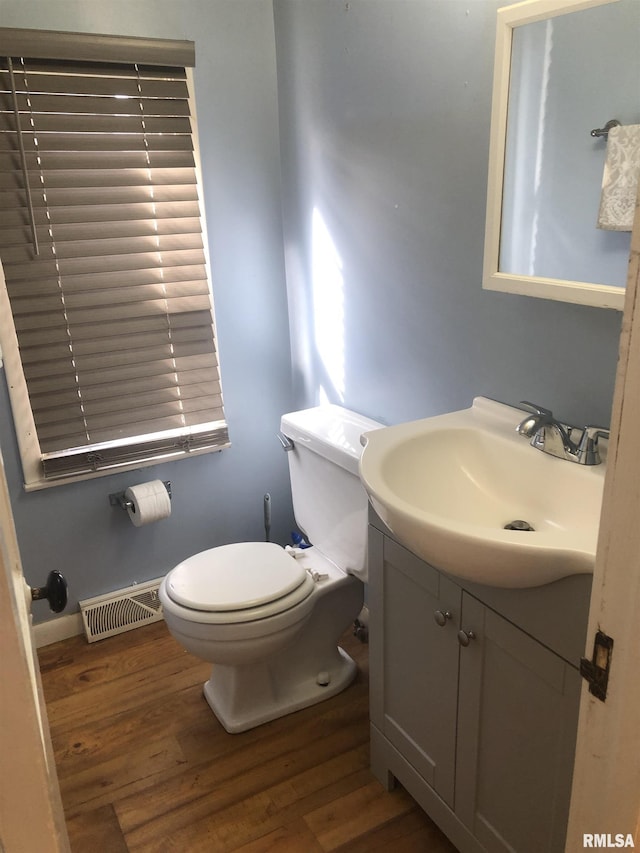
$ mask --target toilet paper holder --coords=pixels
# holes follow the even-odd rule
[[[109,494],[109,501],[111,506],[119,506],[125,511],[131,508],[133,505],[131,501],[125,497],[125,491]],[[172,490],[170,481],[162,481],[168,493],[170,500],[172,497]]]

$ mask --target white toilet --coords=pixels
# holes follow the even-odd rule
[[[314,547],[289,550],[270,542],[254,542],[223,545],[191,556],[168,573],[159,590],[167,626],[175,638],[191,653],[213,663],[212,675],[203,688],[207,701],[226,730],[235,734],[331,697],[349,685],[356,673],[355,662],[337,645],[340,636],[358,616],[362,607],[366,569],[367,497],[358,477],[361,435],[382,425],[338,406],[327,405],[282,416],[281,431],[292,446],[288,455],[295,520]]]

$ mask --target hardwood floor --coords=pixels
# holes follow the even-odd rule
[[[303,853],[330,851],[417,853],[455,853],[455,849],[403,789],[386,792],[369,771],[368,743],[367,646],[346,634],[343,644],[361,667],[356,682],[343,693],[320,704],[235,736],[225,733],[202,696],[202,685],[209,675],[209,665],[182,651],[161,622],[92,644],[78,636],[41,649],[39,657],[58,772],[73,853],[124,853],[128,851],[165,851],[221,853],[225,851]]]

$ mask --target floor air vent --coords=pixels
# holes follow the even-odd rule
[[[130,630],[163,618],[161,603],[157,593],[163,578],[160,578],[79,602],[86,636],[89,643]]]

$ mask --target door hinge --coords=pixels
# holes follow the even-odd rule
[[[601,701],[605,702],[610,669],[613,644],[613,638],[598,630],[595,635],[592,661],[581,657],[580,664],[580,674],[589,682],[589,691]]]

